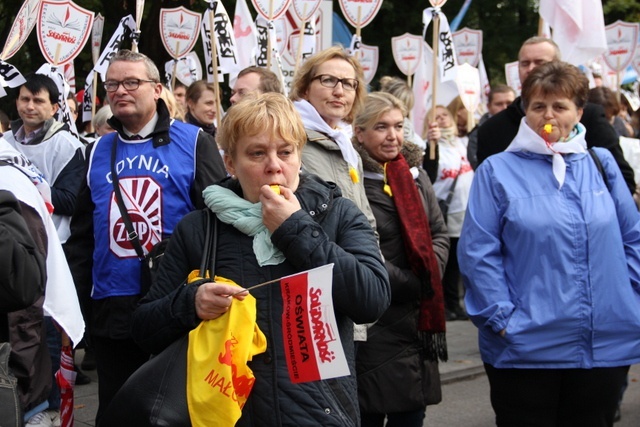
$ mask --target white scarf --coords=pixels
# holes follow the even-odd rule
[[[586,131],[584,127],[580,122],[576,124],[577,133],[571,137],[568,141],[551,143],[548,146],[544,139],[533,130],[526,122],[526,117],[523,117],[521,121],[517,135],[505,151],[511,152],[526,151],[538,154],[552,155],[552,162],[553,174],[559,184],[559,190],[562,186],[566,175],[566,164],[562,154],[571,153],[584,153],[587,149],[585,138]]]
[[[294,101],[294,105],[299,113],[306,128],[323,133],[336,142],[341,152],[343,158],[349,165],[351,179],[356,184],[359,180],[357,173],[359,156],[353,147],[351,140],[352,132],[352,126],[342,121],[336,129],[331,128],[321,117],[315,108],[307,101],[303,99],[302,100]]]

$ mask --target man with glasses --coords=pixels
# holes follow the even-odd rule
[[[87,172],[78,196],[78,207],[72,219],[69,255],[70,265],[81,300],[86,301],[90,292],[91,341],[95,349],[99,386],[99,406],[96,418],[97,425],[112,398],[129,376],[150,357],[131,338],[129,330],[130,320],[138,301],[144,294],[141,253],[146,255],[153,246],[170,236],[179,220],[190,211],[203,207],[202,190],[227,175],[214,139],[196,127],[170,118],[166,104],[160,98],[162,88],[158,69],[147,56],[122,49],[110,61],[104,85],[113,116],[108,122],[115,132],[103,136],[87,149]],[[119,189],[122,203],[118,204],[115,189]]]

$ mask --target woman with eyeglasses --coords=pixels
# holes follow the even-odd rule
[[[319,176],[323,179],[337,184],[345,197],[354,201],[367,217],[371,225],[375,228],[375,221],[365,194],[362,178],[363,169],[360,157],[351,144],[352,130],[351,123],[363,104],[366,96],[366,90],[362,68],[358,60],[350,56],[341,46],[335,46],[318,53],[308,59],[295,75],[290,96],[302,118],[307,134],[307,143],[302,153],[303,169]]]

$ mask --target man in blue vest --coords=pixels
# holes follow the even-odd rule
[[[72,235],[68,242],[69,262],[81,300],[89,301],[85,315],[89,317],[92,343],[95,349],[99,386],[99,404],[96,420],[97,425],[113,396],[132,373],[148,359],[149,355],[140,349],[129,336],[130,319],[142,292],[142,258],[154,245],[170,236],[179,220],[188,212],[205,206],[201,194],[205,187],[225,177],[226,172],[216,144],[212,137],[197,127],[171,119],[166,104],[159,98],[162,88],[158,69],[146,55],[121,49],[110,61],[104,85],[113,116],[108,122],[116,132],[103,136],[87,149],[87,171],[78,196],[77,207],[71,222]],[[115,189],[119,189],[122,203],[117,202]]]

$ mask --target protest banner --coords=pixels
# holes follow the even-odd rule
[[[422,58],[422,46],[423,40],[421,36],[405,33],[400,36],[392,37],[392,52],[396,65],[401,72],[407,76],[408,85],[411,86],[411,77],[415,72]]]
[[[359,58],[358,52],[360,49],[362,41],[361,34],[361,29],[371,22],[378,12],[382,4],[382,0],[371,0],[363,3],[362,0],[339,0],[339,4],[344,17],[350,24],[356,28],[356,32],[352,39],[351,46],[351,54],[358,58]]]
[[[432,37],[433,62],[432,77],[432,82],[439,80],[443,82],[455,79],[455,66],[456,64],[455,51],[448,23],[446,16],[442,13],[441,8],[446,2],[446,0],[429,0],[432,7],[423,10],[423,37],[426,41],[426,32],[429,25],[433,20]],[[437,141],[430,141],[429,159],[435,159],[435,149]],[[432,99],[437,100],[437,85],[432,83]],[[428,121],[435,122],[436,109],[432,107],[432,116]],[[438,80],[438,66],[440,69],[440,77]]]
[[[640,25],[639,23],[631,23],[618,20],[614,23],[606,26],[605,29],[607,48],[602,57],[607,66],[616,73],[616,82],[615,86],[616,90],[621,85],[620,80],[619,73],[626,69],[632,62],[638,43],[638,36]]]
[[[89,37],[94,17],[94,13],[77,5],[70,1],[54,1],[44,0],[40,5],[37,23],[37,34],[41,51],[47,62],[56,66],[63,65],[72,60],[79,54]]]
[[[452,37],[457,57],[458,64],[469,64],[474,67],[478,66],[482,52],[483,38],[483,34],[481,30],[476,30],[464,27],[460,30],[453,33]]]
[[[159,17],[160,33],[163,45],[167,51],[174,60],[174,66],[170,88],[175,88],[176,69],[178,61],[191,51],[198,38],[200,28],[201,16],[199,13],[193,12],[181,6],[176,8],[161,8]]]
[[[27,39],[38,19],[38,12],[39,14],[41,0],[26,0],[23,4],[18,12],[6,39],[5,44],[0,59],[5,60],[9,59],[20,49]]]
[[[272,55],[272,40],[275,36],[270,35],[273,28],[273,22],[285,13],[289,7],[291,0],[252,0],[253,5],[260,16],[267,21],[267,34],[269,34],[266,38],[267,44],[267,48],[266,68],[271,69]]]
[[[291,6],[301,23],[300,25],[299,38],[295,52],[296,61],[295,68],[297,70],[300,64],[303,54],[303,50],[308,53],[309,49],[309,45],[315,43],[315,26],[311,25],[307,25],[314,15],[320,6],[321,0],[292,0]]]

